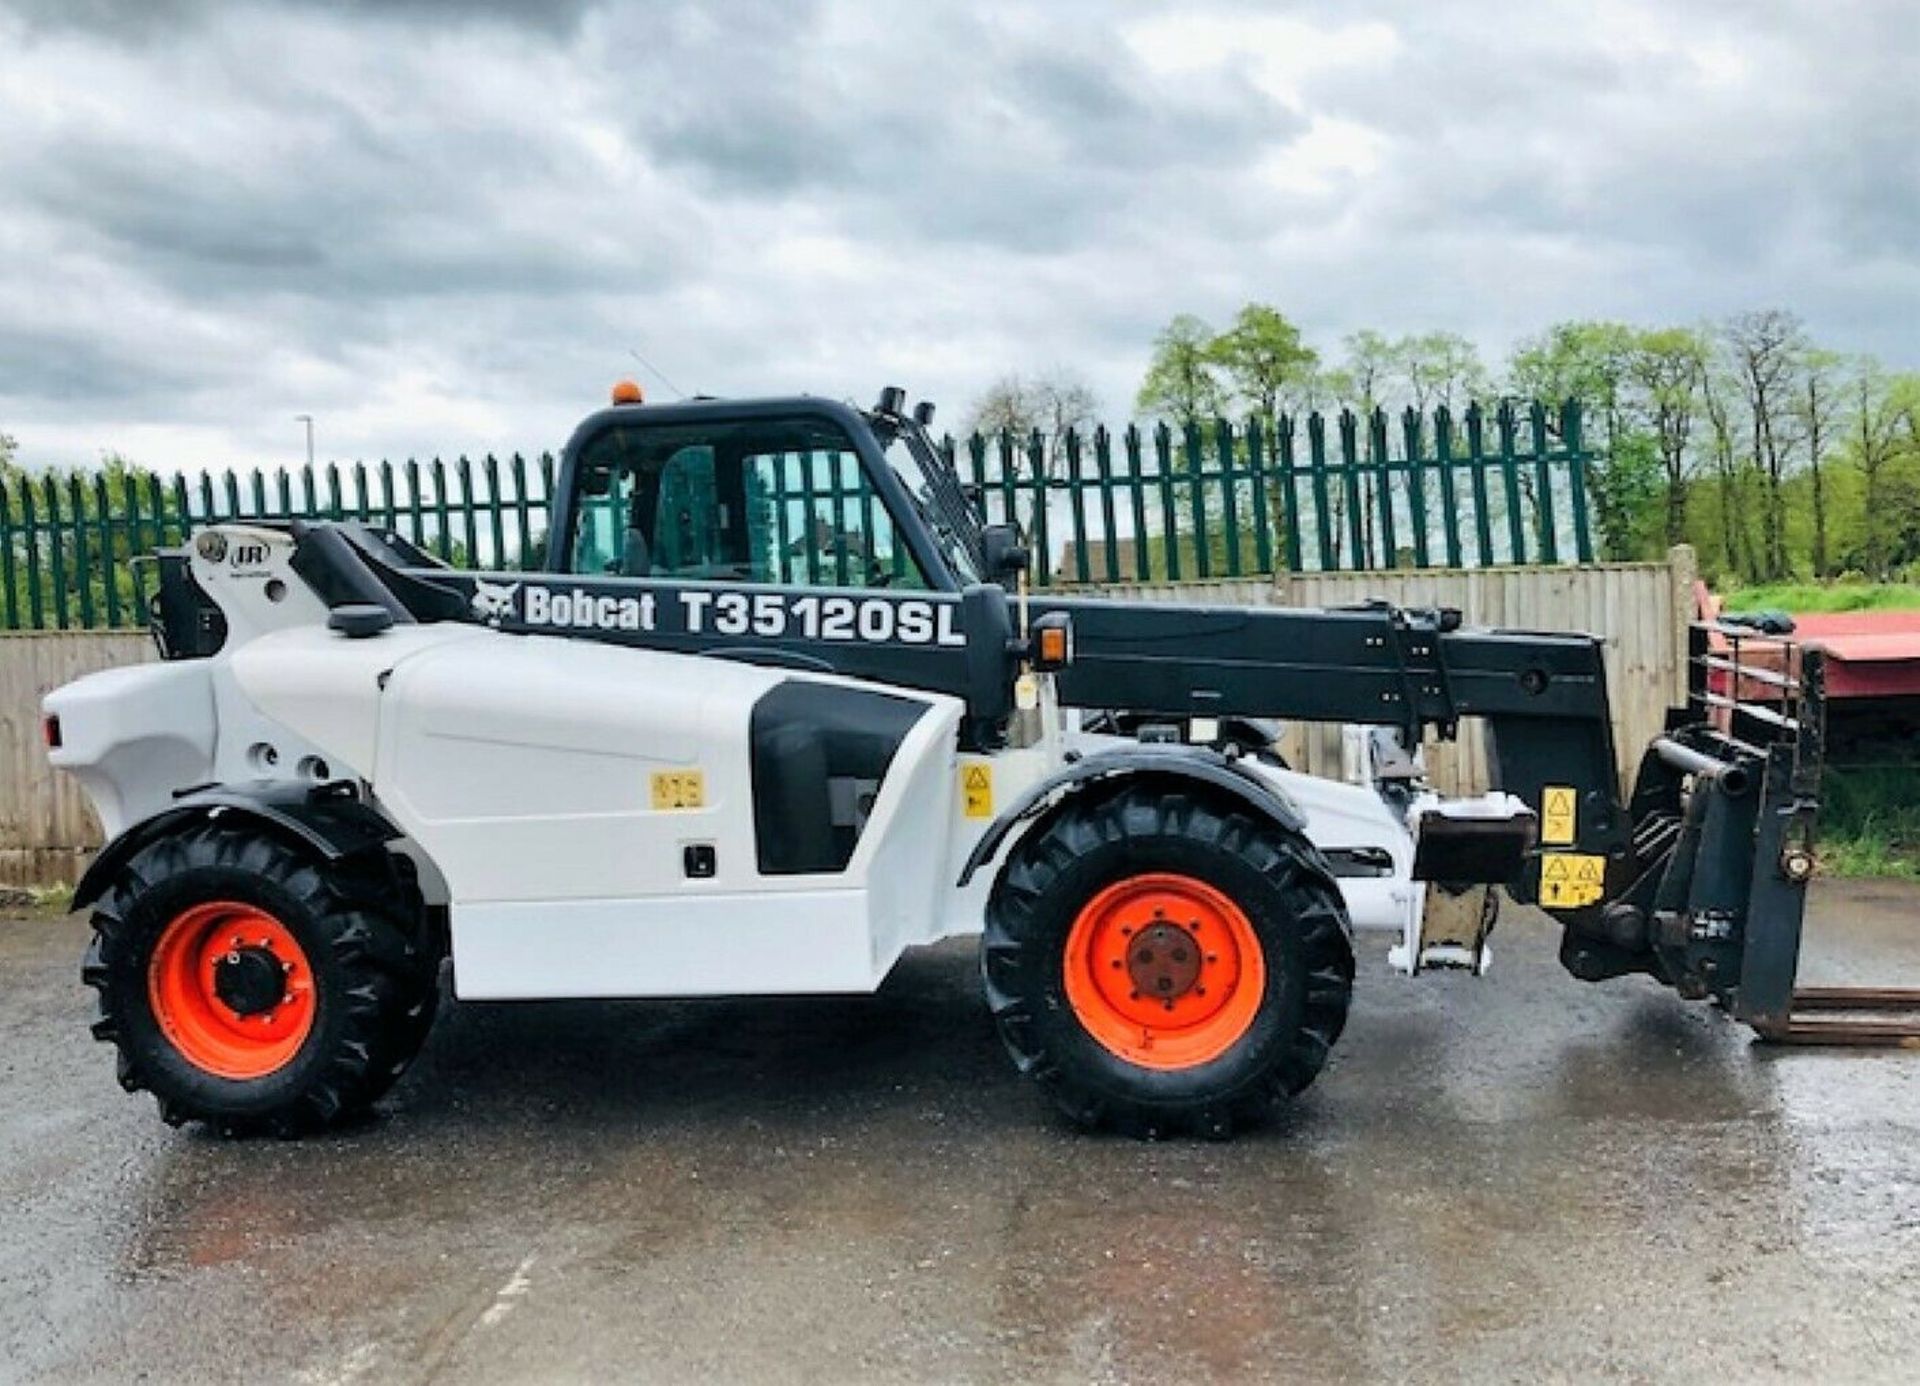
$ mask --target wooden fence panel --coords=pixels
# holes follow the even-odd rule
[[[98,670],[147,661],[155,657],[152,641],[144,631],[0,633],[0,883],[25,884],[72,880],[99,839],[99,828],[78,782],[49,766],[42,741],[39,704],[51,689]]]

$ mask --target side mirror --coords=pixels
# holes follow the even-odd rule
[[[1005,585],[1027,571],[1031,560],[1030,550],[1024,543],[1016,526],[1005,524],[984,526],[981,532],[982,550],[986,568],[984,576],[987,581]]]

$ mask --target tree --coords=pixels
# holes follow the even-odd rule
[[[1460,335],[1445,331],[1405,337],[1392,348],[1410,393],[1412,406],[1423,414],[1435,407],[1453,408],[1489,393],[1491,381],[1474,344]]]
[[[993,436],[1008,434],[1016,438],[1025,438],[1039,426],[1040,415],[1033,388],[1017,373],[1008,373],[994,380],[970,405],[963,418],[963,427],[966,432]]]
[[[1764,482],[1762,567],[1760,577],[1775,582],[1789,576],[1784,483],[1790,454],[1789,438],[1784,425],[1799,383],[1808,346],[1799,318],[1787,311],[1772,309],[1743,313],[1727,321],[1723,331],[1746,404],[1751,433],[1751,454]]]
[[[990,437],[1007,437],[1012,476],[1022,476],[1022,462],[1031,481],[1036,458],[1039,478],[1049,479],[1058,475],[1069,435],[1092,424],[1098,408],[1097,396],[1086,382],[1064,367],[1056,367],[1032,379],[1013,372],[998,378],[975,400],[965,416],[966,430]],[[1025,523],[1029,532],[1033,532],[1037,500],[1030,503]]]
[[[1402,355],[1393,342],[1377,331],[1364,329],[1348,335],[1343,341],[1345,356],[1338,380],[1345,386],[1342,402],[1363,416],[1370,416],[1400,373]]]
[[[1751,580],[1757,572],[1750,535],[1744,521],[1744,479],[1748,466],[1739,453],[1737,420],[1733,410],[1739,387],[1723,359],[1711,361],[1701,377],[1702,406],[1710,427],[1711,457],[1717,488],[1722,569]]]
[[[1629,389],[1630,370],[1639,334],[1627,324],[1607,321],[1569,321],[1553,325],[1539,336],[1521,341],[1509,361],[1509,393],[1524,399],[1580,401],[1599,424],[1599,452],[1588,468],[1588,482],[1606,556],[1612,560],[1640,557],[1652,510],[1661,494],[1661,467],[1653,437],[1641,422]]]
[[[1903,547],[1902,528],[1920,529],[1920,375],[1891,375],[1869,358],[1859,363],[1848,386],[1853,406],[1851,447],[1853,464],[1860,470],[1863,495],[1863,524],[1858,556],[1859,566],[1873,579],[1888,580]],[[1902,463],[1907,461],[1912,478],[1902,476]]]
[[[1810,348],[1802,356],[1802,379],[1792,408],[1806,451],[1810,479],[1813,525],[1811,564],[1816,579],[1831,575],[1828,495],[1824,465],[1838,427],[1838,409],[1842,390],[1841,373],[1845,359],[1836,353]]]
[[[1686,491],[1689,442],[1699,410],[1699,397],[1712,346],[1701,332],[1685,328],[1665,328],[1639,333],[1628,361],[1629,375],[1640,395],[1666,482],[1665,539],[1669,548],[1684,541],[1686,532]]]
[[[1254,413],[1270,418],[1277,413],[1282,398],[1294,383],[1311,374],[1318,364],[1318,353],[1303,344],[1299,329],[1278,310],[1262,303],[1249,303],[1241,309],[1232,326],[1213,340],[1209,353],[1228,376],[1242,400]]]
[[[1216,335],[1202,319],[1190,314],[1177,315],[1155,338],[1154,352],[1136,400],[1141,413],[1184,427],[1219,416],[1224,410],[1225,392],[1216,373],[1218,366],[1212,350]]]

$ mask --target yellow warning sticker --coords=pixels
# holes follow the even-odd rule
[[[960,778],[964,816],[968,818],[991,818],[993,814],[993,793],[991,767],[987,762],[963,762]]]
[[[1550,908],[1578,908],[1598,902],[1604,895],[1604,856],[1568,853],[1547,853],[1542,856],[1540,904]]]
[[[696,810],[705,807],[704,778],[702,769],[696,769],[654,772],[651,777],[651,805],[655,811],[677,811]]]
[[[1541,842],[1552,845],[1570,845],[1577,840],[1577,803],[1575,789],[1569,786],[1546,786],[1544,792],[1542,809]]]

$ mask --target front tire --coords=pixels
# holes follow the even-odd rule
[[[1221,798],[1163,785],[1136,784],[1102,796],[1081,795],[1012,851],[989,904],[982,956],[984,988],[1000,1034],[1014,1060],[1075,1122],[1151,1137],[1184,1132],[1220,1139],[1257,1120],[1313,1082],[1345,1022],[1353,979],[1353,952],[1344,902],[1321,854],[1305,837]]]
[[[145,845],[132,856],[93,916],[94,937],[82,978],[100,994],[94,1036],[116,1046],[122,1087],[153,1092],[169,1125],[205,1120],[226,1134],[298,1134],[341,1124],[361,1115],[402,1073],[426,1037],[438,999],[437,958],[420,937],[418,895],[386,854],[325,864],[247,826],[203,822]]]

